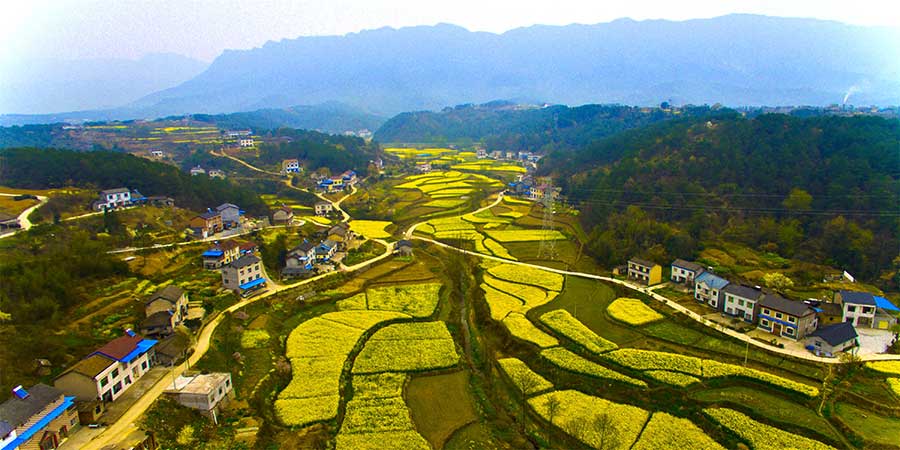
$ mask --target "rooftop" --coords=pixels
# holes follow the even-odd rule
[[[169,285],[157,291],[151,296],[150,301],[153,301],[157,299],[164,299],[169,301],[175,303],[184,295],[184,291],[177,286],[173,285]]]
[[[756,289],[752,287],[739,284],[729,284],[721,290],[722,292],[730,294],[747,299],[758,300],[764,293],[760,290]]]
[[[219,217],[219,213],[215,212],[206,212],[196,216],[207,220]]]
[[[676,259],[671,265],[696,272],[700,272],[700,271],[704,270],[704,267],[696,263],[688,261],[681,259]]]
[[[201,394],[207,395],[215,390],[223,383],[230,378],[230,374],[226,373],[212,373],[193,376],[180,376],[172,383],[168,385],[165,391],[167,393],[178,393]]]
[[[89,378],[94,378],[112,365],[117,362],[103,355],[94,354],[78,362],[63,374],[71,372],[77,373],[85,376]]]
[[[876,306],[876,302],[874,296],[870,293],[861,292],[853,291],[841,290],[840,293],[843,303],[859,304],[860,305]]]
[[[216,207],[216,211],[220,211],[220,212],[226,209],[232,209],[230,208],[236,209],[240,209],[238,206],[230,203],[224,203]]]
[[[158,327],[167,326],[171,326],[173,313],[170,311],[160,311],[155,313],[154,313],[144,319],[144,320],[141,324],[143,328]]]
[[[124,187],[120,187],[122,188],[116,188],[105,190],[103,190],[99,193],[102,195],[110,194],[127,193],[129,192],[129,189]]]
[[[229,266],[237,269],[251,265],[259,262],[261,260],[253,255],[247,254],[230,263]]]
[[[777,294],[766,294],[759,302],[760,306],[772,309],[795,316],[800,317],[815,313],[815,311],[808,305],[802,302],[789,300]]]
[[[31,418],[45,409],[51,404],[58,400],[63,396],[63,392],[57,389],[47,385],[40,383],[26,389],[29,395],[25,398],[21,399],[14,395],[9,399],[0,405],[0,421],[4,421],[15,427],[19,427],[28,422]]]
[[[658,265],[654,262],[639,258],[634,257],[629,259],[629,262],[632,262],[642,266],[651,267]]]
[[[843,322],[819,328],[809,336],[820,337],[832,346],[838,345],[857,338],[858,334],[851,322]]]
[[[707,285],[712,288],[719,289],[723,288],[729,284],[729,281],[723,278],[719,277],[712,273],[708,272],[704,272],[695,278],[695,283],[703,283]]]
[[[137,335],[126,335],[113,340],[96,350],[92,355],[100,354],[119,361],[130,361],[140,354],[150,349],[157,341],[143,338]]]

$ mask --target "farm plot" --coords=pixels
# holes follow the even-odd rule
[[[592,331],[565,310],[558,310],[543,314],[539,320],[554,331],[562,335],[589,351],[595,354],[599,354],[619,348],[616,344],[598,335]]]
[[[884,374],[893,375],[900,375],[900,361],[872,361],[865,364],[867,368],[880,372]]]
[[[388,373],[368,375],[354,375],[352,381],[354,398],[347,403],[345,415],[336,439],[336,448],[350,450],[363,449],[395,449],[399,450],[412,449],[430,449],[428,442],[416,431],[408,409],[402,395],[403,385],[406,379],[406,374]]]
[[[531,285],[536,286],[551,291],[561,292],[563,285],[563,276],[559,274],[526,266],[513,265],[509,264],[501,264],[488,269],[488,273],[497,278],[515,283]]]
[[[431,159],[440,157],[443,155],[456,155],[458,151],[447,148],[426,148],[422,149],[414,148],[384,148],[385,152],[396,156],[402,159]]]
[[[518,165],[503,163],[492,161],[480,161],[476,162],[467,162],[454,165],[450,167],[455,170],[467,170],[487,172],[492,172],[524,173],[528,172],[525,167]]]
[[[654,412],[632,449],[637,450],[678,449],[707,450],[726,450],[722,446],[707,435],[690,420],[680,418],[661,412]]]
[[[385,231],[386,227],[391,226],[393,222],[372,220],[353,220],[348,223],[352,231],[369,239],[383,239],[391,237],[391,234]]]
[[[616,449],[629,449],[636,441],[650,415],[649,411],[633,406],[620,404],[572,390],[557,391],[531,398],[528,402],[540,416],[560,427],[567,433],[592,447],[599,448],[601,443],[606,436],[602,436],[596,431],[585,425],[590,423],[598,416],[603,416],[609,419],[611,428],[618,440]],[[551,417],[550,398],[557,406]]]
[[[442,284],[436,283],[420,283],[413,284],[382,286],[367,289],[365,294],[359,294],[338,302],[338,308],[342,310],[364,310],[395,311],[405,313],[415,317],[427,317],[433,314],[439,301],[439,292]]]
[[[554,347],[542,351],[541,356],[551,363],[562,369],[572,372],[592,377],[617,381],[639,387],[647,387],[647,384],[643,381],[632,378],[583,358],[561,347]]]
[[[411,317],[403,313],[378,311],[341,311],[324,314],[302,323],[293,330],[287,340],[287,356],[291,362],[293,376],[289,385],[279,393],[275,406],[277,415],[284,424],[291,426],[301,426],[320,421],[333,419],[337,414],[340,399],[339,392],[340,377],[347,357],[363,334],[370,328],[384,321]]]
[[[521,313],[511,312],[501,322],[508,330],[512,336],[523,341],[529,342],[541,348],[546,348],[560,345],[557,339],[545,333],[539,329],[528,319]]]
[[[519,311],[524,313],[533,308],[549,302],[558,294],[554,291],[546,291],[540,288],[530,285],[520,284],[507,281],[494,277],[488,273],[483,276],[484,283],[500,291],[519,298],[523,304],[523,310]]]
[[[619,321],[630,325],[637,326],[643,325],[664,318],[661,314],[649,307],[640,300],[631,298],[619,298],[614,301],[607,307],[607,311],[611,317]]]
[[[524,229],[519,230],[488,230],[484,232],[491,238],[501,243],[514,242],[534,242],[548,240],[567,240],[566,236],[556,230]]]
[[[702,411],[714,421],[726,428],[736,435],[749,442],[752,447],[757,450],[780,450],[788,448],[799,448],[811,450],[827,450],[835,448],[818,441],[784,431],[766,424],[759,422],[740,412],[726,408],[707,408]]]
[[[524,362],[516,358],[502,358],[497,361],[504,373],[521,392],[526,395],[531,395],[545,391],[554,388],[553,384],[540,375],[531,370]]]
[[[698,378],[678,372],[659,370],[650,370],[644,372],[644,375],[662,383],[678,387],[686,387],[701,381]]]
[[[386,372],[418,372],[453,367],[458,363],[459,359],[453,339],[443,322],[416,322],[390,325],[376,332],[365,345],[361,353],[357,356],[353,369],[354,374]]]

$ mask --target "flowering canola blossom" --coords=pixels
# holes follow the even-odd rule
[[[618,298],[607,307],[607,312],[612,318],[630,325],[637,326],[643,325],[664,318],[661,314],[649,307],[641,301],[637,299],[627,298]]]
[[[565,370],[572,372],[599,378],[603,378],[622,382],[639,387],[648,387],[644,381],[635,379],[595,363],[573,353],[561,347],[554,347],[542,351],[541,356],[553,364]]]
[[[568,311],[560,309],[543,314],[540,318],[540,321],[553,330],[571,340],[592,353],[598,354],[619,348],[616,344],[596,334],[577,319],[571,315]]]
[[[287,341],[287,356],[291,361],[293,376],[288,386],[280,392],[275,403],[276,412],[280,420],[287,425],[298,426],[332,419],[336,416],[340,400],[339,391],[340,378],[346,359],[361,337],[368,329],[381,322],[401,318],[410,318],[407,314],[379,311],[341,311],[324,314],[301,323],[290,334]]]
[[[522,361],[516,358],[505,358],[497,360],[502,370],[520,392],[524,389],[524,395],[530,395],[548,390],[554,387],[552,383],[533,371]]]
[[[352,379],[353,398],[347,403],[345,413],[336,441],[336,448],[349,450],[412,449],[426,450],[431,448],[425,439],[416,431],[408,409],[402,395],[406,374],[382,373],[370,375],[354,375]]]
[[[443,322],[429,322],[425,323],[416,322],[390,325],[378,331],[371,337],[355,360],[353,374],[391,372],[424,371],[452,367],[458,363],[459,359],[453,339]]]
[[[759,450],[774,450],[793,449],[816,450],[831,450],[835,448],[818,441],[794,434],[754,420],[741,412],[725,408],[709,408],[702,411],[713,420],[749,442],[752,448]]]
[[[612,426],[619,441],[617,449],[628,449],[633,445],[649,417],[649,412],[645,410],[634,406],[619,404],[597,397],[591,396],[575,390],[565,390],[552,392],[531,398],[527,401],[544,420],[550,421],[550,408],[548,408],[548,399],[553,398],[557,400],[558,407],[553,416],[553,424],[560,427],[567,433],[589,445],[597,447],[601,439],[597,432],[587,425],[597,416],[603,414],[610,418]]]
[[[689,420],[672,416],[663,412],[655,412],[652,416],[632,449],[637,450],[680,449],[703,450],[726,450],[722,446],[705,434],[702,430]]]

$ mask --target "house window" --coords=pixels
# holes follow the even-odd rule
[[[148,369],[147,368],[147,361],[144,361],[143,363],[142,361],[141,368],[144,370]]]
[[[103,377],[100,381],[100,386],[103,387],[107,386],[109,382],[109,378],[107,377]]]
[[[851,305],[848,305],[847,310],[849,312],[854,312],[856,311],[856,307]]]
[[[821,347],[822,345],[821,341],[816,340],[818,341],[815,342],[815,346],[817,347]]]
[[[769,309],[763,309],[763,314],[768,315],[772,314],[771,313]]]
[[[794,333],[794,329],[789,327],[788,327],[784,329],[784,333],[788,335],[793,335]]]
[[[776,312],[775,316],[777,319],[781,319],[783,318],[783,314],[779,312]]]
[[[791,323],[796,323],[797,321],[798,320],[794,317],[790,316],[789,315],[788,320]]]
[[[114,369],[111,373],[111,378],[114,379],[118,377],[119,376],[119,372],[118,368],[116,369]]]
[[[763,327],[768,327],[769,325],[769,320],[765,319],[762,319],[760,323]]]
[[[742,300],[738,300],[738,305],[742,307],[745,306],[744,301]]]
[[[113,394],[115,394],[122,390],[122,384],[121,382],[117,382],[112,388]]]

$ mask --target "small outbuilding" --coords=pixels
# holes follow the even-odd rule
[[[831,356],[838,352],[846,351],[858,345],[858,334],[855,328],[851,322],[842,322],[835,324],[826,326],[818,329],[809,335],[806,340],[806,348],[814,353],[818,355]]]

